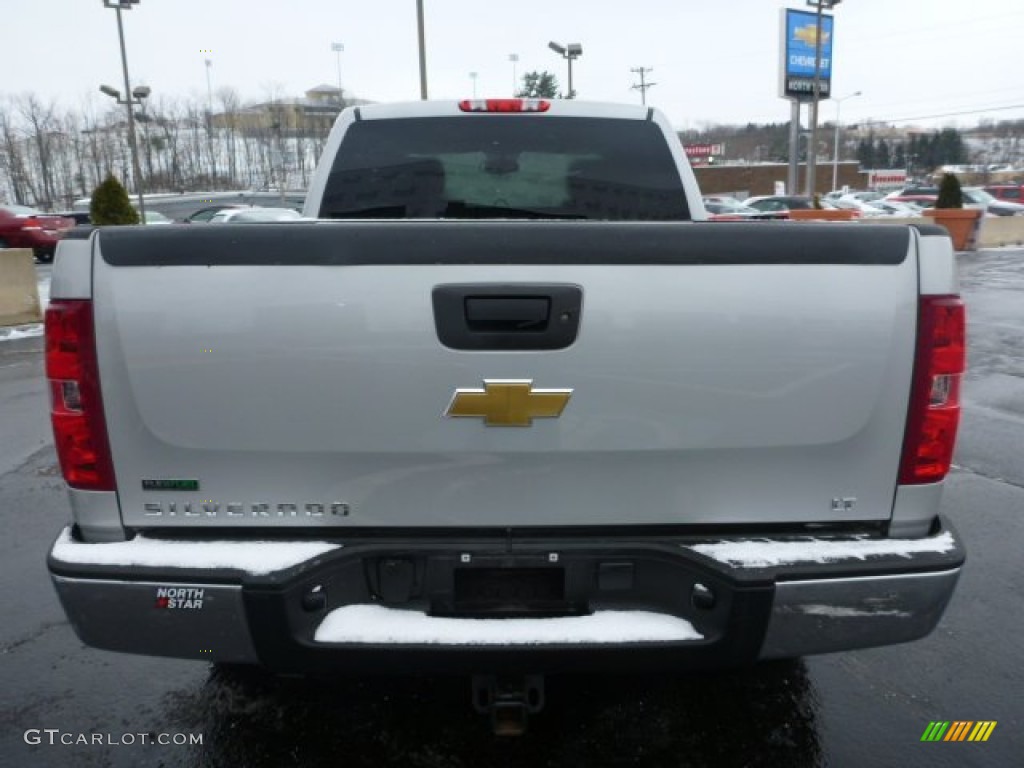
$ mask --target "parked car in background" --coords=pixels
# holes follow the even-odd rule
[[[1024,199],[1024,184],[1000,184],[985,186],[984,190],[999,200],[1015,203],[1021,203]]]
[[[962,187],[964,207],[982,210],[991,215],[1003,216],[1024,214],[1024,206],[1010,201],[997,199],[980,187]],[[928,207],[933,206],[938,196],[938,189],[933,187],[914,187],[904,189],[890,195],[885,199],[898,201],[920,203]]]
[[[256,222],[275,222],[299,220],[303,218],[299,212],[289,208],[253,207],[237,209],[222,210],[210,218],[210,224],[225,223]]]
[[[65,231],[74,227],[75,220],[58,215],[48,214],[26,206],[16,205],[0,205],[0,248],[28,248],[32,249],[36,259],[44,263],[52,261],[58,240]]]
[[[885,215],[886,212],[873,204],[862,200],[852,196],[844,196],[830,201],[833,206],[840,209],[856,211],[862,216],[872,217]]]
[[[965,206],[981,207],[989,214],[999,216],[1024,215],[1024,205],[1006,200],[1000,200],[979,187],[964,187],[962,190]]]
[[[727,206],[739,206],[743,205],[742,201],[730,195],[704,195],[700,198],[706,205],[709,203],[720,203]]]
[[[767,219],[778,218],[777,214],[763,211],[747,206],[732,198],[723,198],[719,200],[704,199],[705,209],[709,215],[709,220],[730,220]]]
[[[873,203],[884,198],[886,196],[882,192],[866,190],[859,191],[850,191],[841,197],[853,198],[864,202]]]
[[[905,197],[937,197],[939,190],[937,186],[908,185],[898,190],[891,192],[884,197],[887,199],[899,199]]]
[[[812,198],[806,196],[786,195],[776,195],[774,196],[755,196],[744,201],[745,205],[763,212],[782,214],[782,219],[791,210],[810,210],[816,207]],[[827,209],[834,209],[836,206],[826,200],[821,200],[821,207]]]
[[[922,209],[933,207],[938,197],[937,192],[933,194],[905,194],[895,193],[885,198],[886,201],[897,202],[914,205]]]
[[[157,211],[147,210],[145,214],[145,223],[150,226],[155,225],[169,225],[174,224],[174,220]]]
[[[882,199],[871,202],[870,204],[882,211],[884,215],[903,217],[920,217],[925,207],[912,202],[902,202],[893,200]]]
[[[91,214],[87,211],[80,211],[74,210],[72,211],[64,211],[53,214],[62,217],[72,219],[75,226],[86,226],[91,225]]]
[[[228,210],[245,209],[250,206],[234,204],[220,204],[203,208],[184,218],[182,221],[187,224],[208,223],[217,214],[222,211]]]

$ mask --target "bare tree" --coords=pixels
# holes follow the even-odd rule
[[[175,191],[239,187],[265,188],[272,186],[283,189],[290,184],[308,185],[334,119],[317,104],[287,97],[279,83],[265,86],[266,98],[260,103],[245,107],[236,89],[227,87],[217,90],[217,114],[211,114],[209,103],[195,99],[178,101],[159,97],[147,103],[138,135],[141,164],[151,191]],[[0,198],[27,204],[67,207],[78,197],[87,195],[111,173],[132,188],[133,171],[123,109],[88,98],[77,108],[65,111],[32,95],[11,97],[0,94]]]
[[[0,167],[7,178],[7,184],[16,204],[26,204],[28,200],[27,177],[22,138],[16,126],[10,101],[6,100],[0,106]]]
[[[217,97],[221,106],[221,122],[224,128],[224,134],[226,147],[228,180],[230,187],[238,184],[237,160],[238,162],[237,132],[238,115],[241,105],[241,101],[236,89],[229,87],[223,87],[218,90]]]
[[[36,180],[36,203],[49,207],[53,205],[56,197],[53,173],[54,157],[54,147],[57,137],[58,122],[56,116],[56,108],[53,103],[45,104],[34,94],[26,94],[19,98],[19,107],[22,117],[27,124],[32,142],[34,165],[38,172]]]

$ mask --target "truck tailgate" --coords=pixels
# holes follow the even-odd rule
[[[914,229],[847,225],[400,221],[392,222],[319,222],[144,231],[103,231],[96,238],[93,291],[102,389],[106,410],[123,521],[131,527],[477,527],[821,523],[888,520],[895,490],[913,362],[918,280]],[[451,285],[525,293],[537,285],[578,288],[582,301],[575,338],[562,349],[453,349],[440,341],[434,288]],[[490,426],[484,418],[445,416],[458,389],[487,395],[486,383],[511,381],[540,390],[572,390],[559,416],[537,414],[527,426]]]

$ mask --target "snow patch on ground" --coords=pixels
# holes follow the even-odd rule
[[[248,541],[171,541],[137,536],[131,541],[107,543],[84,543],[73,540],[69,528],[65,528],[55,543],[52,554],[55,559],[64,562],[82,564],[212,569],[217,568],[239,569],[255,575],[264,574],[298,565],[312,558],[340,548],[341,545],[324,542]]]
[[[315,632],[315,640],[322,643],[477,645],[600,644],[701,640],[703,636],[687,621],[673,616],[645,611],[598,611],[590,615],[577,617],[480,619],[433,617],[417,611],[393,609],[375,605],[351,605],[336,609],[328,614]]]
[[[0,327],[0,342],[42,336],[44,332],[44,326],[40,323],[7,327]],[[45,313],[50,299],[50,277],[39,281],[37,285],[41,310]]]
[[[955,549],[954,539],[948,531],[936,537],[923,539],[869,539],[859,538],[840,541],[813,539],[793,541],[748,540],[744,541],[725,541],[713,544],[694,545],[687,548],[723,563],[744,567],[765,567],[806,562],[826,563],[850,559],[862,560],[874,556],[897,556],[908,557],[920,553],[945,553]]]
[[[32,324],[30,325],[25,325],[0,328],[0,341],[5,341],[36,337],[43,336],[44,329],[42,324]]]

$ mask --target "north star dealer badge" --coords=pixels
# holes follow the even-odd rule
[[[444,414],[449,417],[462,417],[483,418],[486,426],[507,426],[530,427],[534,418],[556,418],[560,416],[572,395],[572,389],[533,389],[532,380],[484,380],[484,389],[457,389]]]
[[[158,587],[156,591],[156,608],[174,610],[201,610],[203,606],[204,589],[180,587]]]

